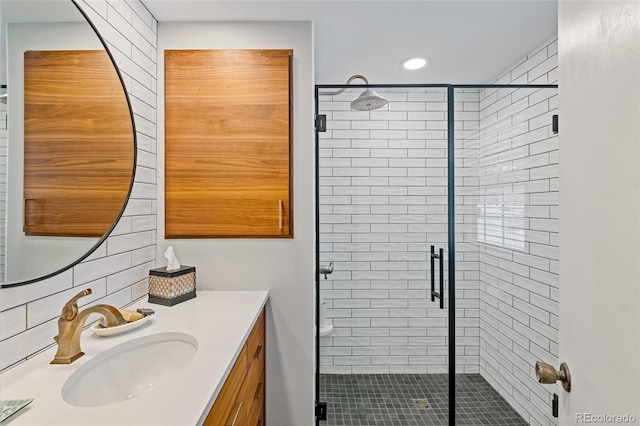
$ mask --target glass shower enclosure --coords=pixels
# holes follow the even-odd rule
[[[548,226],[557,213],[557,178],[550,176],[557,167],[557,140],[552,122],[557,108],[557,85],[317,85],[316,94],[316,270],[331,273],[316,276],[316,425],[382,425],[529,424],[526,397],[510,389],[501,370],[512,370],[519,381],[530,380],[531,359],[552,359],[554,348],[542,342],[545,325],[553,330],[550,317],[545,324],[533,323],[526,314],[540,319],[531,302],[531,294],[536,295],[536,278],[525,268],[540,267],[538,250],[553,247]],[[389,104],[369,111],[351,110],[350,103],[366,88],[374,88]],[[550,397],[548,390],[534,390],[539,399]],[[334,95],[322,94],[344,88],[344,92]],[[498,338],[506,334],[512,341]]]

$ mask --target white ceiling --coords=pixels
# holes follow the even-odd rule
[[[77,22],[84,21],[84,18],[71,1],[67,0],[0,0],[0,19],[4,22]]]
[[[313,0],[280,1],[262,0],[254,1],[234,0],[142,0],[158,21],[207,20],[306,20],[314,22],[315,65],[316,82],[320,84],[342,84],[352,74],[363,74],[373,83],[487,83],[527,54],[557,34],[557,1],[538,0],[534,1],[455,1],[395,1],[381,0],[359,1]],[[424,70],[409,72],[400,69],[400,62],[408,56],[428,56],[431,60],[430,66]]]

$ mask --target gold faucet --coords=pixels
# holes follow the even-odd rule
[[[118,309],[112,306],[104,304],[100,304],[89,307],[79,312],[77,300],[92,293],[92,289],[86,289],[77,294],[66,303],[63,308],[58,323],[59,334],[53,338],[58,344],[57,352],[50,364],[69,364],[84,355],[80,347],[80,339],[83,328],[87,318],[91,313],[97,313],[101,314],[106,318],[108,327],[121,325],[127,322]]]

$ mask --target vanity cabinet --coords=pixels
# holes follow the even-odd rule
[[[239,355],[216,400],[204,422],[203,426],[264,426],[265,402],[265,313],[263,309]]]
[[[165,50],[165,238],[291,238],[293,229],[291,171],[292,119],[292,50]]]

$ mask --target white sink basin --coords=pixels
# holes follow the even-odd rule
[[[154,389],[169,381],[180,372],[191,362],[197,351],[198,345],[197,340],[189,334],[173,332],[167,332],[142,337],[121,344],[99,354],[72,374],[63,386],[62,393],[63,399],[71,405],[83,407],[92,407],[108,405],[127,400]]]

